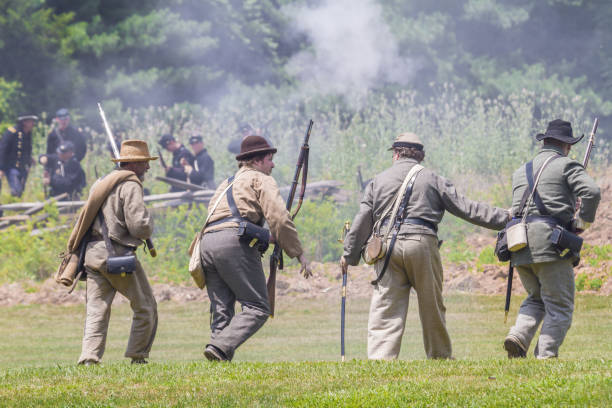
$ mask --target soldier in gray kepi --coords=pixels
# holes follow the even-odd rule
[[[537,358],[544,359],[558,356],[558,351],[571,324],[575,289],[573,267],[579,261],[579,252],[569,251],[552,242],[559,236],[566,237],[560,241],[581,240],[573,232],[580,233],[593,222],[600,197],[600,189],[579,162],[566,157],[572,145],[578,142],[582,137],[574,138],[571,123],[558,119],[549,123],[546,132],[536,136],[538,141],[543,141],[543,147],[533,160],[517,169],[513,176],[513,205],[511,209],[517,222],[525,215],[527,226],[527,246],[512,253],[511,261],[518,271],[522,283],[528,294],[521,306],[515,323],[503,343],[509,358],[525,357],[531,342],[541,322],[542,327],[534,353]],[[573,221],[577,198],[582,202],[577,218]],[[536,189],[531,200],[526,199],[534,184]],[[537,173],[541,174],[538,181]]]
[[[262,136],[252,135],[242,140],[240,153],[236,156],[239,166],[237,173],[220,184],[211,200],[210,215],[204,227],[204,234],[201,240],[200,251],[211,309],[211,339],[204,352],[207,359],[215,361],[231,361],[236,349],[262,327],[270,314],[270,309],[265,277],[262,266],[261,257],[268,245],[270,234],[290,258],[297,258],[301,264],[301,271],[307,279],[312,273],[298,237],[297,231],[278,189],[276,182],[270,175],[274,164],[272,160],[276,150]],[[242,311],[234,316],[235,301],[241,302]],[[262,228],[264,221],[268,223],[270,230]]]
[[[451,182],[419,164],[425,157],[422,143],[414,133],[402,133],[393,144],[393,166],[377,175],[367,186],[359,210],[345,239],[344,254],[340,261],[343,269],[350,265],[358,265],[362,248],[374,230],[385,232],[393,220],[393,213],[402,213],[393,209],[394,203],[400,203],[405,189],[408,200],[403,217],[397,223],[397,239],[391,251],[375,263],[377,279],[371,302],[368,326],[368,359],[394,359],[398,357],[407,314],[410,290],[414,287],[417,296],[425,350],[428,358],[452,358],[452,346],[445,322],[445,308],[442,295],[443,273],[437,234],[437,227],[445,211],[479,226],[499,230],[505,226],[509,219],[509,211],[470,200],[458,193]],[[382,240],[390,243],[389,234],[383,234]],[[389,264],[384,273],[385,262]]]

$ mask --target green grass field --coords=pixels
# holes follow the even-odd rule
[[[503,297],[457,295],[447,296],[447,319],[457,361],[425,361],[415,302],[411,305],[400,362],[365,362],[366,327],[368,304],[366,299],[349,299],[347,325],[347,363],[339,363],[339,301],[279,298],[277,316],[237,351],[232,364],[211,364],[203,358],[202,349],[208,338],[208,303],[159,304],[160,324],[149,365],[133,367],[122,357],[132,316],[126,304],[114,305],[104,365],[96,367],[77,367],[85,307],[41,305],[9,307],[0,309],[0,405],[7,406],[387,406],[609,406],[612,402],[612,340],[611,297],[578,296],[573,323],[558,360],[538,361],[531,357],[521,361],[508,361],[500,345],[509,326],[503,324]],[[516,314],[520,299],[514,298],[511,316]]]

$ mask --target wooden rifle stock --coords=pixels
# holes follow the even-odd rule
[[[297,162],[293,180],[286,203],[286,208],[290,213],[297,188],[298,181],[301,173],[302,176],[300,193],[297,208],[291,216],[292,221],[295,218],[301,207],[305,193],[307,178],[309,147],[308,143],[314,121],[310,120]],[[273,252],[270,258],[270,271],[267,283],[268,294],[270,306],[270,316],[273,317],[275,309],[275,291],[276,275],[277,269],[283,269],[283,261],[282,250],[279,244],[275,242]]]

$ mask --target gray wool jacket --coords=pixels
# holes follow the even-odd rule
[[[600,190],[596,183],[586,172],[581,163],[564,156],[561,149],[553,146],[548,146],[541,149],[532,161],[535,175],[549,156],[557,155],[562,156],[550,162],[544,170],[536,188],[546,211],[566,227],[572,221],[577,198],[581,198],[581,207],[578,215],[586,222],[593,222],[600,199]],[[527,229],[528,246],[523,249],[512,254],[512,264],[518,266],[528,264],[555,261],[562,259],[558,251],[549,240],[553,229],[549,224],[536,222],[528,224]],[[526,174],[525,163],[513,173],[513,201],[512,208],[513,214],[517,214],[523,194],[528,186]],[[533,199],[527,211],[527,216],[541,216]]]
[[[509,214],[507,210],[490,206],[486,204],[471,200],[459,193],[450,181],[425,168],[417,175],[407,209],[407,217],[423,219],[436,226],[442,219],[445,211],[474,224],[487,228],[497,230],[503,229],[509,220]],[[382,215],[386,207],[393,199],[409,171],[418,162],[414,159],[402,158],[395,161],[391,167],[377,175],[367,186],[358,211],[344,242],[344,256],[349,265],[357,265],[363,248],[372,232],[373,226]],[[399,234],[421,234],[436,235],[435,231],[425,226],[412,224],[403,224],[400,229]]]

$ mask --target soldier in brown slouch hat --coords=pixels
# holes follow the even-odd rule
[[[273,147],[261,136],[251,135],[242,140],[240,152],[236,157],[239,167],[237,173],[220,184],[210,202],[209,218],[203,228],[204,232],[199,249],[208,293],[211,303],[211,339],[204,352],[207,359],[218,361],[232,360],[236,349],[262,327],[270,314],[270,308],[265,277],[260,257],[268,246],[269,237],[273,238],[291,258],[299,258],[305,278],[310,276],[311,272],[295,227],[274,179],[270,175],[274,166],[273,156],[277,149]],[[234,316],[235,301],[241,302],[242,311]],[[262,227],[265,220],[269,226],[269,231]]]

